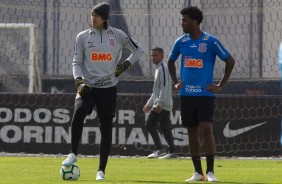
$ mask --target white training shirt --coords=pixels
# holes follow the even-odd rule
[[[168,69],[167,64],[162,61],[156,65],[154,81],[153,90],[151,95],[147,102],[150,106],[160,105],[164,110],[171,111],[173,106],[172,91],[172,82]]]

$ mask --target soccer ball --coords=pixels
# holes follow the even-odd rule
[[[80,174],[80,170],[78,166],[74,164],[70,166],[62,166],[60,170],[60,175],[63,180],[77,180],[79,178]]]

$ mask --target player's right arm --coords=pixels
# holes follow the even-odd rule
[[[84,53],[84,44],[81,32],[80,34],[77,35],[75,43],[74,54],[72,65],[73,69],[73,76],[75,80],[79,77],[82,78],[83,74],[82,68],[84,57],[83,59]]]
[[[154,94],[154,92],[153,92],[150,97],[147,101],[143,108],[143,111],[146,113],[150,111],[154,103],[155,98],[156,98]]]
[[[146,113],[150,111],[152,106],[148,105],[150,104],[145,104],[143,108],[143,112],[145,112]]]
[[[170,75],[172,79],[174,88],[179,89],[183,87],[183,84],[182,83],[178,81],[176,74],[176,70],[175,61],[174,61],[170,59],[169,59],[167,63]]]
[[[175,62],[178,58],[180,54],[181,54],[180,49],[178,45],[181,38],[180,38],[176,40],[170,53],[169,58],[167,64],[170,75],[173,82],[173,87],[179,90],[179,89],[183,87],[183,83],[180,81],[178,81],[176,74],[176,69]]]
[[[173,83],[174,84],[178,82],[178,80],[176,76],[176,71],[175,62],[170,59],[169,59],[167,63],[170,75],[172,79]]]
[[[73,76],[75,80],[75,84],[78,94],[82,97],[84,97],[88,95],[92,90],[92,89],[87,83],[86,85],[82,77],[83,75],[83,71],[82,67],[84,59],[84,51],[85,53],[84,46],[84,42],[82,36],[82,34],[78,34],[76,38],[75,45],[73,61],[72,65],[73,67]]]
[[[174,88],[179,90],[180,89],[183,87],[183,83],[180,81],[178,81],[176,74],[176,70],[175,61],[173,61],[170,59],[169,59],[167,64],[168,66],[169,72],[173,82],[173,86]]]

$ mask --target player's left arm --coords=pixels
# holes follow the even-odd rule
[[[234,59],[231,55],[224,47],[220,42],[219,40],[214,37],[212,37],[211,40],[211,48],[214,53],[222,60],[225,61],[225,67],[224,74],[219,83],[217,84],[215,84],[207,85],[206,90],[210,91],[214,93],[221,92],[224,86],[227,82],[231,74],[235,64],[235,60]]]
[[[230,55],[225,61],[226,64],[225,67],[224,75],[220,81],[217,85],[218,87],[219,85],[222,89],[224,85],[226,85],[227,82],[230,77],[231,74],[235,64],[235,62],[234,58]]]
[[[143,48],[140,43],[139,43],[131,38],[130,36],[126,35],[123,31],[119,30],[118,31],[119,37],[124,48],[128,49],[131,53],[129,57],[124,61],[118,64],[115,72],[116,78],[128,69],[136,62],[139,60],[144,52]]]
[[[123,38],[122,36],[124,48],[127,48],[130,52],[131,50],[131,55],[125,60],[128,60],[131,64],[131,65],[138,61],[140,59],[144,52],[144,50],[140,43],[133,39],[128,35],[126,35],[125,39],[123,35]]]
[[[229,78],[231,74],[235,64],[235,60],[234,59],[231,55],[229,56],[224,60],[226,64],[225,67],[224,74],[222,78],[218,84],[216,85],[208,85],[206,89],[209,91],[211,91],[215,93],[220,92],[221,92],[224,86],[226,85]]]

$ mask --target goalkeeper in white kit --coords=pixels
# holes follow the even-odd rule
[[[117,92],[116,86],[118,82],[117,77],[129,68],[133,64],[138,61],[144,52],[142,46],[127,35],[122,31],[108,25],[108,21],[110,9],[110,5],[108,3],[102,2],[93,7],[91,14],[91,28],[79,33],[76,38],[73,62],[73,74],[77,91],[75,102],[74,112],[71,124],[71,148],[70,153],[66,159],[61,164],[68,167],[77,161],[78,150],[79,142],[82,136],[83,124],[85,117],[92,112],[93,108],[96,107],[99,122],[99,126],[101,133],[100,152],[100,158],[98,171],[96,176],[96,180],[105,180],[105,171],[112,142],[112,126],[115,115]],[[119,64],[121,57],[123,47],[131,51],[131,55],[124,61]]]

